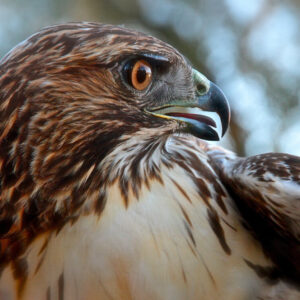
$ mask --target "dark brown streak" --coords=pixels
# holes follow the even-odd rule
[[[254,270],[258,277],[265,279],[269,284],[273,284],[277,283],[280,277],[280,275],[277,268],[273,266],[261,266],[253,263],[245,259],[244,260],[249,267]]]
[[[192,203],[191,199],[190,198],[183,188],[178,184],[175,180],[171,179],[172,181],[178,189],[187,200],[191,203]]]
[[[147,221],[148,219],[148,224],[149,230],[153,239],[155,247],[155,250],[156,248],[158,254],[160,254],[159,244],[158,243],[152,228],[151,223],[150,225],[148,218]]]
[[[185,239],[191,251],[196,258],[197,256],[197,252],[196,254],[195,250],[188,239],[187,238]]]
[[[198,189],[198,192],[200,196],[204,201],[207,205],[209,208],[210,204],[210,200],[212,196],[208,188],[206,183],[205,182],[202,178],[194,177],[192,178],[194,182]]]
[[[223,218],[221,218],[224,223],[230,228],[234,231],[237,232],[237,229],[229,223]]]
[[[188,223],[184,220],[184,226],[188,234],[188,235],[194,246],[195,248],[196,246],[196,242],[190,227]]]
[[[51,290],[49,285],[46,292],[46,300],[51,300]]]
[[[64,273],[63,271],[59,277],[58,282],[58,299],[60,300],[64,300]]]
[[[226,195],[222,187],[219,183],[217,179],[216,174],[212,170],[208,168],[206,164],[197,157],[195,153],[189,151],[188,154],[190,157],[190,162],[189,162],[191,167],[196,168],[196,165],[198,171],[202,176],[204,178],[213,186],[215,192],[215,196],[214,198],[219,206],[223,211],[226,215],[228,212],[226,206],[223,200],[221,199]],[[206,197],[206,199],[211,198],[212,196],[205,183],[202,179],[199,178],[195,178],[195,182],[198,187],[199,185],[199,191],[203,193]]]
[[[106,187],[104,186],[102,186],[101,190],[100,190],[98,198],[95,203],[95,209],[94,207],[96,214],[100,215],[102,212],[105,206],[106,200]]]
[[[43,252],[42,256],[41,256],[37,265],[34,272],[34,275],[36,275],[40,268],[44,260],[46,255],[46,251],[44,252]]]
[[[231,254],[231,250],[227,244],[225,236],[224,231],[220,223],[220,220],[218,215],[216,211],[212,207],[207,209],[208,219],[210,225],[215,234],[218,239],[219,242],[226,254],[230,255]]]
[[[24,290],[26,281],[28,276],[28,264],[26,259],[24,258],[20,258],[13,262],[12,266],[14,279],[17,281],[17,295],[20,299]]]
[[[47,237],[46,237],[39,251],[38,255],[41,255],[45,250],[47,246],[50,239],[50,236],[49,236]]]
[[[192,223],[187,213],[180,203],[178,201],[178,205],[179,205],[182,212],[186,221],[187,221],[190,227],[193,228],[193,227]]]
[[[185,271],[182,265],[181,267],[182,271],[182,275],[185,283],[187,283],[187,280]]]
[[[211,205],[208,203],[210,202],[211,194],[202,178],[195,177],[190,168],[185,162],[185,158],[179,153],[176,153],[178,157],[177,158],[176,162],[181,168],[185,170],[188,175],[193,181],[198,190],[198,193],[200,197],[206,204],[207,206]]]
[[[127,210],[128,207],[128,201],[129,203],[128,192],[129,184],[127,179],[123,176],[125,175],[121,175],[120,179],[119,180],[119,186],[121,193],[122,198],[124,202],[124,205]]]
[[[207,272],[214,286],[217,287],[216,281],[215,280],[211,272],[205,262],[204,262],[202,257],[201,256],[202,261]]]
[[[199,251],[197,251],[200,258],[201,262],[202,263],[210,278],[214,286],[217,288],[217,285],[215,280],[211,272],[205,262],[205,261],[202,256],[200,252],[199,254]]]

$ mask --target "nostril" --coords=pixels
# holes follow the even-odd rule
[[[197,92],[199,95],[203,95],[207,93],[208,92],[208,88],[207,85],[201,84],[203,83],[198,83],[196,86]]]
[[[194,85],[196,90],[196,94],[199,96],[203,96],[203,95],[207,94],[210,88],[210,82],[204,75],[197,71],[198,70],[193,69],[193,77]]]

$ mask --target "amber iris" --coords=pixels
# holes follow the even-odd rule
[[[131,76],[131,82],[133,87],[138,90],[143,90],[147,88],[151,82],[152,78],[152,70],[150,65],[147,61],[143,60],[138,60],[134,65],[132,69]]]

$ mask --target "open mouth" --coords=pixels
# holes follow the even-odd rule
[[[173,119],[186,124],[190,127],[201,129],[205,128],[212,133],[214,131],[214,138],[210,138],[213,140],[219,140],[222,135],[222,126],[220,117],[217,112],[205,111],[198,107],[194,106],[187,106],[169,105],[166,106],[160,107],[152,109],[149,112],[155,116],[169,119]]]
[[[175,120],[183,126],[178,126],[178,131],[188,133],[205,140],[218,141],[224,135],[228,127],[230,119],[230,108],[227,100],[223,92],[215,84],[211,82],[207,85],[207,89],[205,93],[200,93],[197,86],[199,77],[197,71],[194,70],[196,80],[195,85],[195,97],[191,99],[179,99],[171,101],[168,104],[158,107],[151,108],[146,111],[156,117]]]

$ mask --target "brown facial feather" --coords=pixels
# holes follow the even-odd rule
[[[94,208],[100,213],[105,204],[105,185],[107,181],[109,170],[105,173],[97,168],[101,162],[117,145],[144,128],[156,128],[156,137],[163,136],[178,130],[178,124],[144,113],[143,109],[151,105],[160,105],[170,98],[190,98],[194,92],[191,80],[191,69],[180,54],[172,47],[154,38],[121,27],[88,23],[75,23],[46,28],[19,45],[4,57],[0,63],[0,192],[1,264],[19,256],[37,234],[52,229],[59,230],[66,222],[76,219],[86,199],[94,199]],[[123,81],[121,70],[122,66],[127,60],[142,55],[162,56],[167,64],[168,72],[158,69],[162,77],[151,87],[152,91],[136,92]],[[152,177],[159,180],[158,169],[151,169]],[[125,193],[128,183],[120,182],[120,187]],[[134,193],[137,197],[138,191],[135,187]]]

